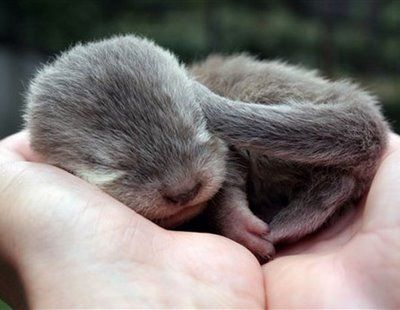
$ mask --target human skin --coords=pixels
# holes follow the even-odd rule
[[[400,284],[400,164],[400,138],[393,134],[390,140],[390,146],[375,177],[368,196],[358,208],[321,233],[282,251],[276,259],[261,267],[253,255],[242,246],[224,237],[208,234],[167,231],[155,225],[89,184],[60,169],[41,163],[40,158],[30,150],[26,133],[22,132],[0,141],[0,295],[14,307],[26,304],[31,308],[58,307],[186,307],[243,308],[290,307],[303,308],[356,307],[395,308],[400,306],[398,291]]]

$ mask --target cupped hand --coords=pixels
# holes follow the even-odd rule
[[[281,252],[280,257],[262,267],[266,282],[266,292],[269,306],[276,308],[381,308],[400,308],[400,296],[399,292],[400,282],[400,137],[391,133],[389,147],[382,161],[366,199],[355,209],[350,212],[329,228],[316,235]]]
[[[6,265],[14,266],[22,282],[23,292],[4,277],[0,277],[0,293],[6,294],[9,303],[18,304],[17,296],[24,295],[28,304],[33,307],[120,307],[124,306],[159,307],[204,307],[245,308],[285,307],[352,307],[360,306],[379,307],[400,305],[400,300],[396,293],[400,283],[400,195],[397,191],[400,178],[400,139],[393,134],[390,147],[376,176],[365,204],[322,233],[281,252],[280,257],[261,267],[251,253],[232,241],[215,235],[168,231],[158,227],[94,187],[60,169],[40,163],[40,159],[30,150],[26,133],[20,133],[0,142],[0,256]],[[6,273],[5,267],[0,272]]]
[[[5,283],[6,279],[0,276],[0,296],[5,294],[8,302],[18,305],[18,296],[25,295],[26,303],[32,307],[139,307],[197,307],[264,308],[264,285],[260,267],[256,259],[243,247],[225,238],[214,235],[167,231],[157,226],[89,184],[60,169],[45,164],[30,150],[26,133],[19,133],[0,142],[0,254],[11,266],[15,266],[21,279],[24,292],[18,292],[17,284],[10,288],[11,282]],[[3,266],[3,273],[7,272]]]

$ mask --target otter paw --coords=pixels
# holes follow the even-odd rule
[[[269,232],[269,225],[257,217],[248,209],[240,209],[238,208],[230,212],[228,217],[225,218],[220,228],[223,235],[241,244],[251,251],[262,263],[269,261],[274,257],[275,253],[274,245],[268,240]]]

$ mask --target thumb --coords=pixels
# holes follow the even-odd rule
[[[367,230],[372,230],[392,228],[400,228],[400,136],[391,133],[389,141],[389,147],[387,152],[383,159],[371,186],[366,203],[364,218],[363,228]]]

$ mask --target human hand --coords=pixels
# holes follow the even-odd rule
[[[6,294],[7,301],[13,305],[18,305],[18,296],[25,295],[26,303],[31,307],[127,307],[222,307],[264,308],[264,290],[262,273],[257,260],[243,247],[225,238],[214,235],[167,231],[150,222],[94,187],[62,170],[42,163],[29,148],[26,133],[20,133],[0,142],[0,253],[3,260],[16,267],[22,281],[24,293],[18,292],[18,287],[15,283],[11,288],[5,277],[0,277],[0,294]],[[13,274],[3,266],[2,274]]]
[[[280,257],[262,267],[266,282],[266,293],[268,300],[268,305],[273,308],[310,308],[314,307],[323,308],[400,308],[400,296],[398,288],[400,287],[400,155],[400,137],[391,133],[389,147],[384,157],[370,189],[368,196],[359,206],[328,229],[281,252]]]
[[[400,169],[397,164],[400,159],[400,143],[398,137],[392,136],[391,146],[375,179],[365,207],[360,208],[326,231],[282,252],[281,256],[261,268],[251,253],[232,241],[214,235],[166,231],[151,223],[95,188],[59,169],[35,162],[39,161],[29,149],[25,134],[18,134],[0,143],[0,252],[11,264],[16,266],[22,279],[28,304],[35,307],[56,306],[76,307],[81,306],[177,306],[264,308],[267,304],[271,307],[395,306],[400,303],[395,291],[400,281],[399,268],[399,226],[400,213],[396,208],[400,200],[396,192],[396,178],[400,178]],[[9,294],[9,301],[15,303],[15,295]]]

